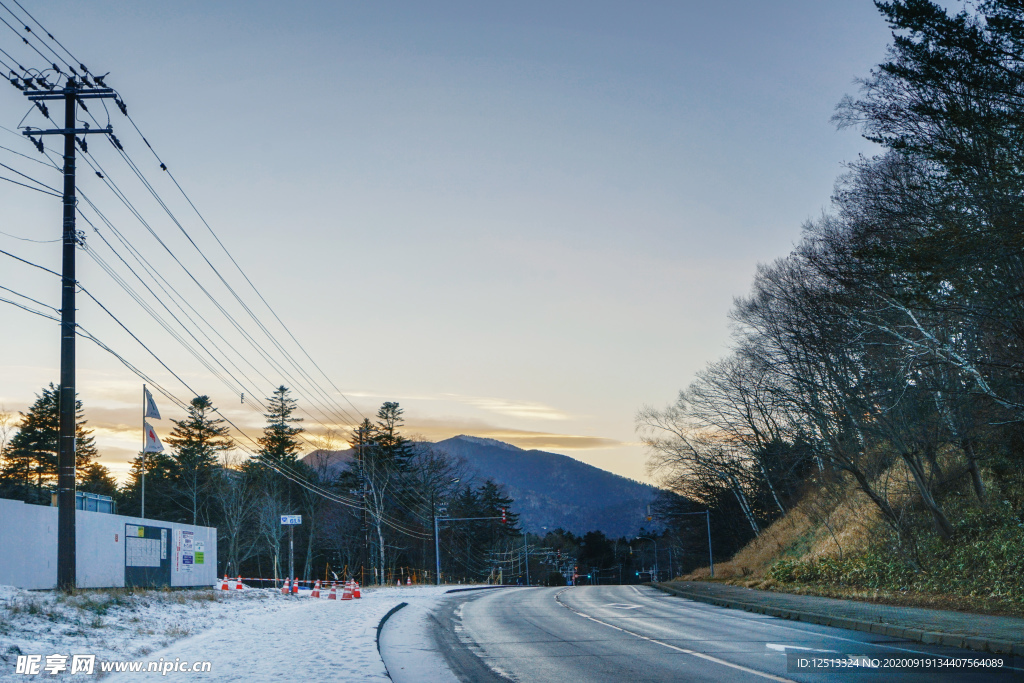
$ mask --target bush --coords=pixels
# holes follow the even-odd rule
[[[783,583],[799,583],[888,590],[909,590],[974,597],[998,598],[1024,604],[1024,523],[1014,513],[1010,504],[1004,501],[986,510],[967,510],[959,514],[953,542],[947,544],[935,537],[924,538],[919,547],[922,568],[918,571],[887,544],[879,543],[860,555],[843,559],[829,558],[807,561],[781,559],[768,570],[767,578]]]

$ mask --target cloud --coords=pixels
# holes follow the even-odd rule
[[[607,437],[516,429],[498,426],[476,420],[454,419],[427,419],[412,421],[407,426],[406,433],[428,441],[439,441],[459,435],[465,435],[496,439],[526,449],[550,450],[563,451],[594,450],[620,447],[629,444]]]
[[[558,420],[570,419],[571,415],[557,408],[538,402],[490,397],[470,396],[453,393],[397,395],[387,395],[371,392],[349,392],[347,396],[362,398],[382,399],[396,401],[450,401],[470,406],[501,415],[525,419]]]

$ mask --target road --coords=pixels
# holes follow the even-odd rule
[[[438,648],[461,681],[484,683],[512,680],[527,683],[578,681],[602,683],[681,681],[872,681],[1022,681],[1024,670],[972,671],[933,668],[925,671],[889,670],[860,670],[855,673],[790,672],[786,655],[846,660],[849,654],[880,659],[931,656],[985,658],[985,653],[934,646],[872,634],[786,620],[690,601],[644,586],[593,586],[568,588],[514,588],[468,593],[445,602],[433,613],[433,630]]]

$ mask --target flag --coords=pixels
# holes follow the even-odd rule
[[[164,449],[155,431],[148,423],[144,422],[145,444],[143,451],[145,453],[158,453],[163,451]]]
[[[144,400],[145,404],[144,411],[144,418],[150,418],[161,419],[159,412],[152,395],[144,386]]]

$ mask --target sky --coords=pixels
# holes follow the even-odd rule
[[[398,401],[405,412],[407,434],[435,441],[466,433],[569,455],[630,478],[653,482],[633,421],[641,406],[667,406],[703,366],[728,353],[731,301],[747,292],[756,265],[788,254],[803,224],[826,210],[844,163],[878,151],[854,130],[839,130],[829,121],[835,106],[883,57],[891,34],[869,0],[809,0],[689,2],[145,2],[20,0],[73,55],[117,89],[157,158],[128,121],[111,105],[109,119],[127,153],[167,207],[167,213],[102,135],[89,136],[94,169],[79,159],[80,208],[88,253],[79,251],[79,282],[119,320],[80,294],[80,325],[179,400],[206,393],[243,432],[255,438],[263,422],[257,401],[282,383],[295,389],[312,447],[356,418],[371,417],[383,401]],[[141,379],[98,345],[79,341],[78,390],[105,464],[122,478],[141,441]],[[0,302],[0,403],[9,411],[25,410],[41,387],[60,379],[57,323]],[[59,266],[61,199],[0,181],[0,249],[55,271]],[[52,127],[14,87],[3,87],[0,101],[0,162],[58,189],[61,177],[15,129],[19,126]],[[0,295],[38,309],[59,306],[59,280],[0,253],[0,288]],[[26,66],[41,67],[42,59],[0,24],[0,46]],[[162,437],[184,412],[157,391],[164,418],[153,425]],[[109,275],[103,263],[166,321],[164,328]],[[174,339],[194,319],[192,354]],[[158,280],[181,295],[150,296],[143,282],[160,295]],[[264,325],[295,362],[293,366],[258,326]],[[108,119],[101,105],[89,104],[97,125]],[[57,137],[50,137],[47,153],[59,163]],[[138,216],[119,200],[108,180],[128,199]],[[162,160],[189,198],[158,167]]]

